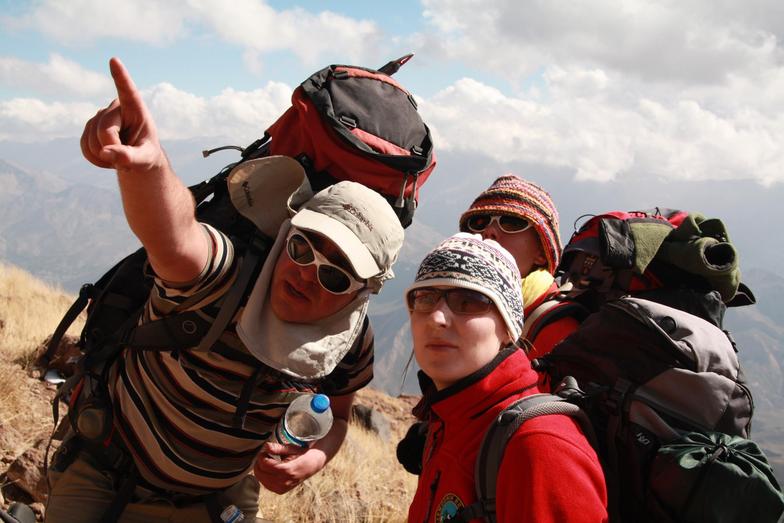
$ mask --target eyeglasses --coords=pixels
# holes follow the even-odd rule
[[[505,215],[498,215],[480,214],[469,217],[466,222],[466,226],[470,232],[480,233],[490,226],[493,222],[497,222],[499,227],[504,233],[511,234],[520,233],[528,229],[532,226],[531,222],[523,218]]]
[[[366,286],[365,282],[359,282],[347,271],[331,262],[322,254],[314,248],[307,236],[293,229],[287,237],[286,246],[287,253],[291,260],[298,265],[303,266],[316,265],[318,281],[323,288],[329,292],[337,295],[350,293]]]
[[[428,313],[433,311],[442,298],[445,299],[447,305],[453,313],[461,315],[475,315],[482,314],[490,310],[494,305],[493,301],[487,296],[477,291],[461,288],[448,288],[444,289],[429,287],[424,287],[411,290],[407,296],[408,307],[410,311]]]

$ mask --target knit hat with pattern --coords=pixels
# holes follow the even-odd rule
[[[517,341],[521,334],[524,321],[520,274],[513,256],[499,244],[493,240],[483,240],[479,234],[459,233],[446,239],[428,254],[421,263],[412,286],[406,292],[406,296],[414,289],[441,285],[475,290],[487,296],[492,300],[504,321],[513,340]]]
[[[468,231],[466,223],[471,216],[485,214],[514,216],[523,218],[530,221],[537,232],[547,260],[547,267],[550,273],[554,273],[558,265],[562,249],[559,231],[559,218],[557,210],[550,196],[542,187],[513,175],[509,174],[497,178],[493,184],[476,198],[468,210],[464,212],[460,218],[459,227],[461,231]]]

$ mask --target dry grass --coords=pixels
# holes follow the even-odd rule
[[[416,487],[416,478],[404,471],[395,458],[395,436],[392,442],[385,443],[375,435],[351,424],[348,436],[340,452],[324,470],[287,495],[281,496],[265,491],[260,498],[261,517],[277,522],[403,522]],[[18,268],[0,262],[0,432],[5,432],[3,455],[15,456],[51,430],[51,412],[49,401],[52,395],[40,381],[30,378],[25,371],[35,351],[54,330],[73,299],[58,289],[45,284]],[[378,409],[384,404],[395,435],[405,430],[411,420],[405,419],[412,403],[390,398],[376,391],[361,391],[364,401]],[[83,324],[82,319],[68,332],[77,335]]]
[[[376,436],[352,424],[342,449],[323,471],[282,497],[267,491],[262,492],[260,503],[260,517],[277,522],[338,522],[343,523],[366,522],[405,522],[409,503],[416,489],[416,477],[404,471],[396,461],[394,443],[385,443]]]
[[[0,426],[16,435],[6,439],[6,445],[12,445],[17,448],[3,448],[6,453],[17,454],[34,441],[51,431],[50,395],[41,383],[29,377],[26,371],[36,350],[53,331],[64,313],[73,301],[73,297],[54,287],[47,285],[21,269],[0,262]],[[83,322],[79,321],[72,329],[73,334],[77,334]]]
[[[62,290],[44,283],[22,269],[0,262],[0,352],[3,358],[18,362],[26,367],[34,352],[55,329],[63,315],[75,298],[66,294]],[[77,320],[68,332],[77,336],[83,325],[83,320]]]

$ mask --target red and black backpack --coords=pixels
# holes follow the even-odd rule
[[[410,225],[418,202],[419,190],[435,168],[436,162],[430,130],[420,117],[414,96],[390,76],[412,57],[411,54],[390,62],[378,70],[354,66],[331,65],[313,74],[293,91],[291,107],[266,129],[264,136],[242,150],[242,161],[270,155],[283,155],[297,159],[305,169],[314,193],[338,181],[349,180],[361,183],[379,192],[390,202],[404,227]],[[203,153],[208,155],[220,148]]]
[[[688,216],[688,212],[666,209],[655,211],[613,211],[592,217],[575,232],[565,247],[558,270],[562,275],[562,280],[571,282],[575,288],[591,288],[601,293],[626,293],[660,288],[663,284],[660,277],[647,265],[643,267],[635,262],[641,257],[652,259],[661,241]],[[634,232],[637,228],[646,230],[650,237],[645,245],[641,245]],[[654,249],[650,256],[641,255],[640,251],[646,248]]]

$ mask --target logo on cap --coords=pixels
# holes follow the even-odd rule
[[[345,203],[341,205],[345,211],[351,214],[367,227],[372,232],[374,228],[368,219],[361,214],[359,210],[350,204]]]

